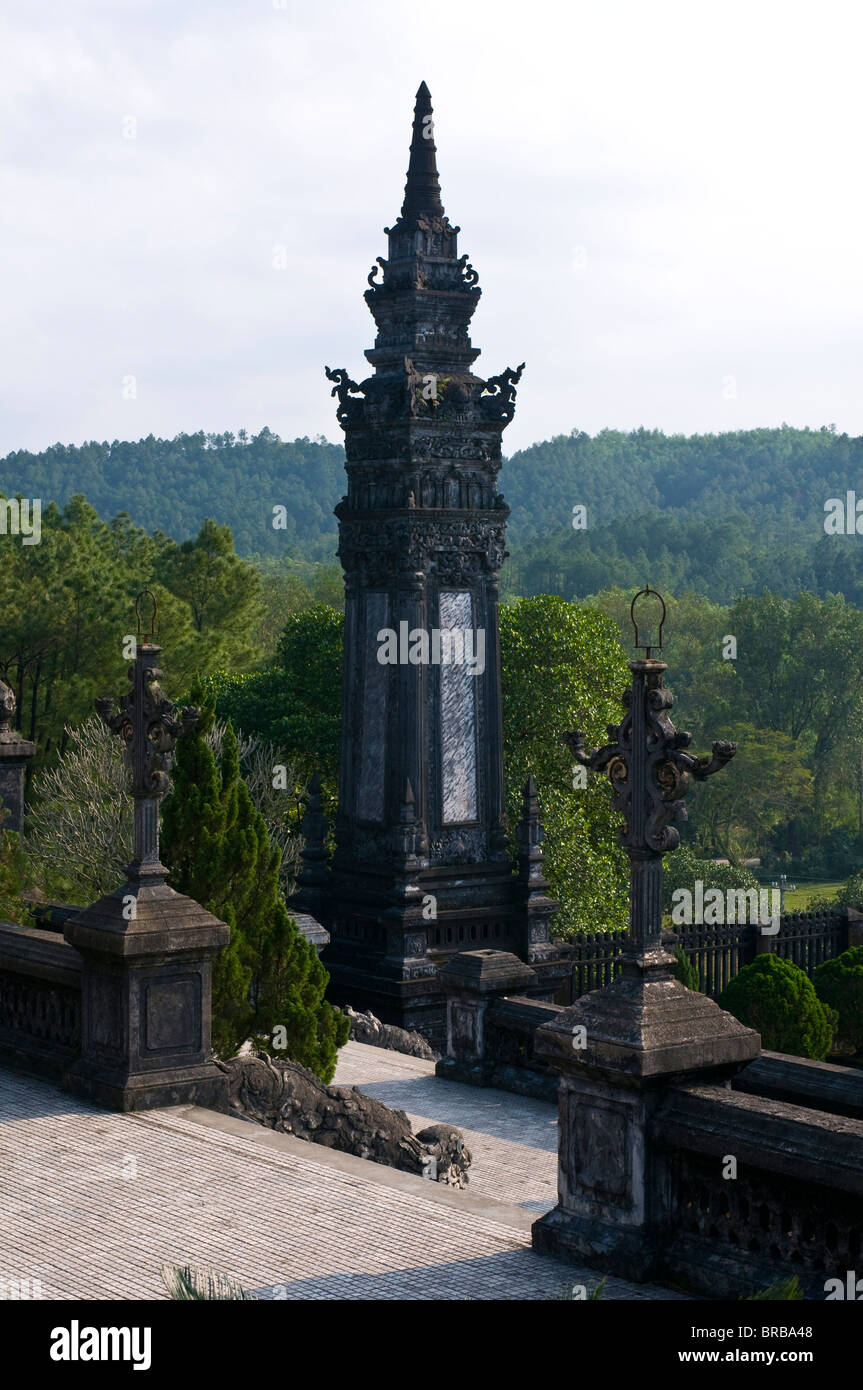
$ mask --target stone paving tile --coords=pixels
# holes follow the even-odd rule
[[[556,1297],[567,1281],[595,1285],[597,1275],[533,1253],[527,1231],[507,1225],[509,1208],[488,1208],[495,1217],[459,1209],[455,1193],[444,1202],[427,1198],[422,1178],[393,1188],[375,1164],[375,1182],[364,1178],[364,1168],[344,1172],[315,1160],[313,1144],[308,1159],[217,1128],[192,1121],[181,1109],[126,1115],[100,1110],[26,1074],[0,1067],[0,1279],[40,1279],[45,1299],[164,1299],[161,1263],[193,1263],[223,1271],[251,1291],[269,1289],[269,1296],[302,1300],[375,1299],[478,1299],[541,1300]],[[670,1291],[609,1280],[605,1297],[620,1299],[674,1299]]]
[[[340,1050],[334,1085],[357,1085],[363,1092],[407,1113],[415,1132],[434,1122],[449,1122],[462,1130],[473,1160],[469,1173],[469,1190],[542,1214],[557,1203],[557,1108],[552,1104],[491,1088],[479,1088],[435,1077],[433,1062],[351,1041]]]

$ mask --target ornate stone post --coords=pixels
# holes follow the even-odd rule
[[[531,773],[524,788],[522,816],[516,830],[519,849],[517,878],[525,925],[524,958],[533,966],[541,962],[548,966],[546,977],[549,986],[560,985],[571,970],[569,959],[561,959],[559,951],[549,940],[549,921],[560,905],[549,894],[550,885],[544,876],[542,868],[543,855],[541,845],[544,838],[544,832],[539,813],[539,803],[535,779]]]
[[[485,1021],[489,1006],[496,999],[519,993],[535,982],[535,972],[514,954],[486,949],[460,953],[450,958],[439,974],[439,981],[447,996],[446,1058],[436,1067],[437,1074],[460,1080],[470,1080],[482,1074],[486,1052],[485,1039]]]
[[[445,998],[436,981],[438,965],[474,941],[521,953],[525,947],[524,895],[508,857],[504,794],[497,573],[504,561],[507,506],[498,486],[504,430],[512,420],[523,365],[486,378],[472,371],[479,353],[468,333],[482,291],[442,205],[430,94],[424,82],[417,91],[406,186],[400,216],[387,231],[388,258],[378,257],[364,297],[377,325],[375,343],[365,354],[374,372],[356,383],[345,368],[326,369],[345,436],[347,492],[336,509],[346,590],[339,801],[332,868],[321,907],[333,941],[324,953],[334,1000],[371,1009],[385,1022],[421,1031],[439,1046],[443,1044]],[[537,992],[553,993],[559,983],[551,951],[535,958]],[[433,915],[424,917],[421,904],[433,898]]]
[[[3,809],[2,828],[19,833],[23,827],[24,803],[24,785],[26,766],[36,752],[36,744],[24,738],[11,727],[16,713],[16,700],[13,690],[4,682],[0,680],[0,799]]]
[[[674,698],[661,682],[667,664],[652,658],[649,645],[644,658],[629,662],[633,685],[621,697],[626,713],[620,726],[609,726],[610,744],[587,754],[582,733],[565,736],[575,759],[592,771],[606,770],[614,792],[613,805],[625,816],[620,838],[630,859],[630,934],[618,978],[606,988],[589,993],[536,1032],[536,1053],[560,1074],[559,1203],[533,1226],[534,1247],[576,1256],[628,1278],[646,1279],[656,1272],[665,1218],[662,1185],[655,1180],[648,1139],[649,1120],[664,1086],[696,1074],[712,1081],[730,1076],[760,1052],[760,1038],[705,996],[688,990],[670,975],[674,959],[663,946],[661,915],[662,856],[677,847],[680,835],[670,822],[685,818],[685,799],[692,777],[700,781],[723,767],[737,752],[734,744],[714,742],[711,758],[697,758],[686,752],[692,735],[675,730],[668,713]]]
[[[316,772],[308,783],[307,798],[301,828],[304,844],[301,856],[301,867],[297,878],[296,887],[291,899],[291,908],[315,917],[320,915],[321,907],[326,895],[329,873],[329,857],[326,847],[328,826],[323,807],[320,777]]]
[[[159,805],[167,789],[175,739],[193,730],[200,712],[190,707],[179,712],[162,694],[158,658],[162,649],[152,641],[153,631],[139,642],[129,673],[131,687],[114,714],[112,699],[97,699],[96,708],[110,729],[122,738],[134,804],[134,852],[125,883],[66,923],[63,935],[83,955],[81,1056],[67,1074],[66,1085],[115,1109],[132,1110],[190,1102],[223,1110],[227,1104],[226,1080],[211,1059],[211,971],[213,956],[229,941],[229,927],[192,900],[170,889],[159,856]]]

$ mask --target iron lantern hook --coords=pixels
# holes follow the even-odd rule
[[[651,659],[651,650],[656,649],[661,650],[663,645],[663,627],[667,612],[665,601],[660,593],[647,586],[636,593],[631,603],[630,610],[630,616],[635,635],[634,648],[645,650],[647,659]],[[639,643],[639,635],[638,622],[635,615],[635,605],[639,599],[649,595],[658,598],[661,605],[662,613],[659,624],[657,642],[650,645]]]
[[[155,636],[157,604],[155,594],[149,589],[145,587],[137,596],[135,600],[135,611],[137,623],[137,635],[139,639],[142,634],[142,623],[141,608],[142,600],[148,597],[152,602],[152,610],[150,618],[150,631],[145,636],[145,642]]]

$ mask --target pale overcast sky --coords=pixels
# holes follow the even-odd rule
[[[6,0],[0,20],[0,291],[2,395],[0,450],[177,432],[258,429],[341,440],[323,364],[365,377],[374,324],[362,299],[369,267],[387,249],[382,229],[398,216],[406,171],[414,93],[423,78],[432,90],[443,201],[484,290],[471,330],[482,375],[527,361],[506,452],[569,429],[654,427],[689,432],[791,423],[863,432],[861,166],[863,10],[852,2],[609,0],[604,3],[395,3],[391,0],[70,0],[57,6]],[[137,400],[123,399],[127,376],[137,378]],[[273,267],[280,246],[287,268]]]

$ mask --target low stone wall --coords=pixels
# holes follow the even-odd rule
[[[852,1068],[763,1050],[760,1055],[733,1079],[733,1088],[750,1094],[851,1118],[863,1120],[863,1072]]]
[[[0,923],[0,1056],[57,1079],[62,1078],[67,1067],[79,1057],[81,1037],[81,957],[75,949],[55,933],[8,923]]]
[[[479,1086],[493,1086],[519,1094],[557,1103],[558,1078],[534,1052],[535,1031],[560,1009],[558,1005],[536,1001],[525,997],[514,996],[491,1000],[486,1014],[484,1033],[484,1055],[480,1058],[448,1056],[437,1063],[436,1072],[437,1076]]]
[[[845,1281],[863,1260],[863,1073],[853,1069],[757,1050],[758,1039],[703,998],[670,980],[656,991],[686,1021],[691,1012],[703,1031],[712,1023],[717,1038],[729,1031],[737,1048],[718,1066],[689,1064],[690,1078],[685,1077],[686,1046],[668,1059],[665,1069],[640,1077],[649,1042],[663,1043],[664,1033],[632,1030],[631,1054],[607,1048],[608,1019],[595,1011],[605,992],[590,996],[577,1011],[520,996],[528,967],[507,952],[479,951],[457,956],[442,975],[448,994],[448,1056],[437,1065],[437,1075],[484,1086],[491,1085],[559,1101],[559,1205],[533,1225],[535,1247],[634,1280],[665,1280],[713,1297],[745,1298],[796,1275],[806,1298],[825,1299],[830,1280]],[[613,1007],[624,1019],[633,1014],[641,997],[631,983]],[[586,1050],[575,1047],[573,1022],[584,1023]]]
[[[796,1274],[806,1298],[824,1299],[827,1280],[839,1279],[844,1287],[848,1271],[859,1269],[863,1244],[863,1122],[713,1085],[686,1085],[671,1090],[648,1124],[647,1135],[653,1151],[654,1180],[662,1193],[665,1233],[657,1254],[657,1268],[714,1297],[741,1298]]]
[[[27,900],[34,921],[37,927],[46,931],[62,934],[67,923],[81,914],[85,910],[81,906],[57,902],[49,902],[32,898]],[[300,932],[314,949],[319,956],[330,940],[329,934],[313,916],[299,912],[293,912],[293,916]]]

